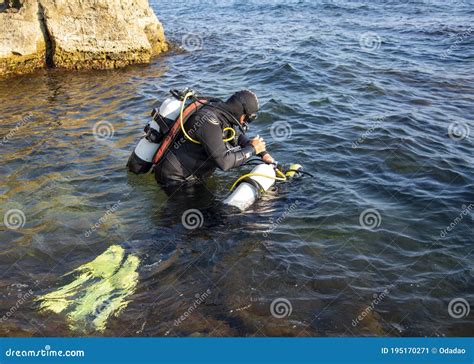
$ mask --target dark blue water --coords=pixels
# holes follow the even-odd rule
[[[11,312],[0,326],[0,335],[219,336],[466,336],[474,334],[474,320],[469,305],[474,302],[473,244],[474,174],[473,134],[474,68],[473,1],[316,1],[193,1],[182,3],[151,2],[171,41],[185,48],[156,59],[152,64],[113,71],[68,73],[54,69],[0,82],[0,133],[2,140],[0,165],[2,217],[13,210],[20,219],[19,226],[1,226],[0,277],[0,313]],[[225,97],[242,88],[252,88],[261,98],[262,112],[250,131],[265,138],[272,154],[282,163],[301,163],[315,178],[306,177],[283,185],[243,214],[233,214],[218,206],[234,179],[250,168],[215,175],[204,189],[188,196],[184,191],[169,198],[157,187],[152,176],[129,176],[123,168],[152,107],[156,107],[170,89],[190,86],[208,95]],[[105,310],[96,308],[72,329],[69,309],[59,313],[40,310],[38,299],[73,281],[67,273],[103,254],[112,245],[139,259],[137,283],[127,288],[126,304],[107,318],[105,331],[96,330],[93,320]],[[189,231],[182,223],[182,214],[190,209],[198,209],[203,216],[202,227]],[[96,124],[105,126],[105,138],[97,138],[93,131]],[[119,297],[121,291],[114,286],[112,296]]]

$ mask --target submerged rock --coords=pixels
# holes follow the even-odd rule
[[[24,73],[48,65],[68,69],[96,69],[115,68],[135,63],[148,63],[152,57],[169,49],[165,39],[163,28],[150,6],[147,0],[41,0],[35,1],[9,0],[3,6],[3,10],[0,14],[0,27],[12,30],[0,35],[0,75]]]

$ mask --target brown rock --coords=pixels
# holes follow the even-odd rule
[[[9,2],[2,6],[10,5],[0,13],[0,40],[0,76],[5,75],[26,73],[36,69],[44,67],[45,61],[45,46],[44,37],[38,19],[38,6],[37,2],[30,1],[23,5],[18,2]],[[17,5],[13,7],[9,6]]]
[[[44,66],[46,61],[47,65],[70,69],[94,69],[115,68],[135,63],[148,63],[152,57],[168,49],[162,26],[146,0],[39,0],[29,1],[0,13],[0,28],[15,30],[0,36],[0,75],[15,73],[24,73]],[[17,13],[11,12],[18,8]]]

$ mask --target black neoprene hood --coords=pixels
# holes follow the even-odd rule
[[[244,114],[249,116],[257,113],[259,109],[259,103],[256,94],[249,90],[244,90],[234,93],[226,102],[226,104],[231,107],[233,112],[237,114],[238,118]]]

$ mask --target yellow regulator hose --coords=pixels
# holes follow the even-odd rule
[[[223,130],[225,134],[226,131],[230,131],[231,132],[231,136],[225,139],[223,139],[224,142],[228,142],[234,139],[236,134],[235,130],[232,128],[228,127]]]
[[[193,92],[188,92],[185,96],[182,103],[180,114],[180,126],[183,133],[186,138],[190,141],[196,144],[202,144],[202,143],[194,139],[185,131],[183,117],[184,111],[186,104],[187,99],[192,96],[193,96]],[[231,132],[231,136],[223,139],[224,142],[228,142],[234,139],[236,134],[235,130],[232,128],[228,127],[223,130],[224,132],[229,131]]]
[[[262,177],[272,179],[278,181],[286,181],[286,178],[283,174],[283,177],[276,177],[262,174],[258,173],[248,173],[238,178],[231,187],[229,191],[233,191],[240,182],[245,179],[251,177]]]
[[[186,138],[192,142],[196,144],[201,144],[200,142],[195,140],[191,138],[185,130],[184,128],[183,117],[184,110],[186,103],[187,99],[191,96],[193,96],[193,94],[194,93],[190,92],[186,94],[183,100],[180,113],[180,126],[183,133]]]

